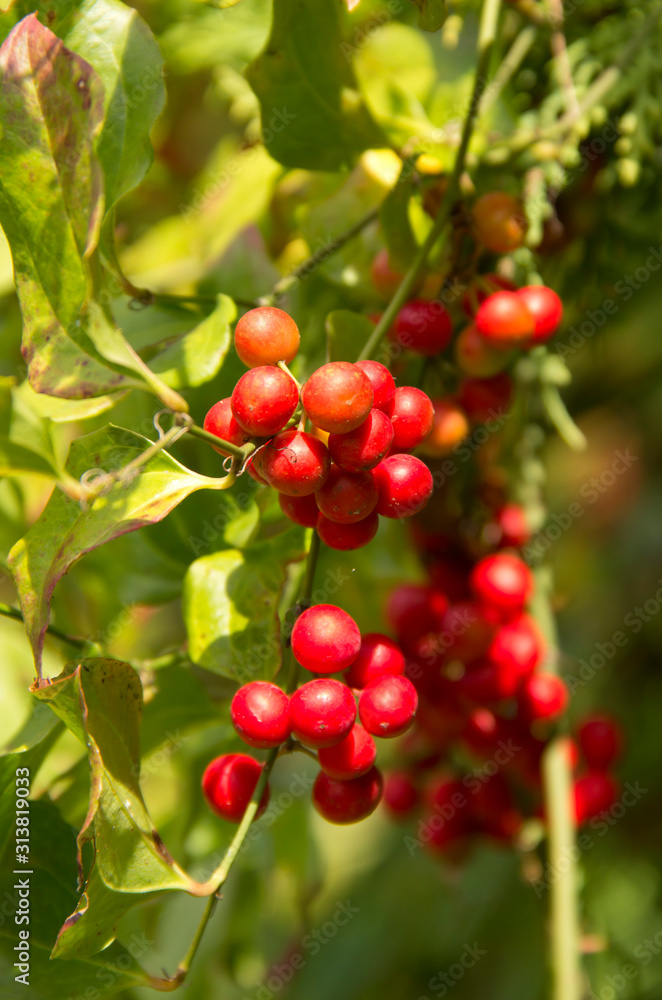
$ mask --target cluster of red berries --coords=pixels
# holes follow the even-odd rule
[[[366,545],[376,534],[379,515],[389,518],[406,518],[420,511],[433,493],[433,479],[425,463],[409,453],[430,434],[435,416],[430,398],[421,390],[407,386],[397,388],[389,369],[376,361],[332,362],[316,370],[301,388],[286,368],[299,347],[299,331],[290,316],[275,307],[260,307],[247,312],[236,325],[235,346],[240,359],[251,369],[237,381],[231,397],[217,402],[205,416],[204,429],[238,447],[252,440],[259,444],[247,467],[253,478],[278,490],[282,512],[297,524],[315,529],[328,546],[346,551]],[[306,420],[312,425],[310,433],[305,430]]]
[[[405,675],[406,664],[402,649],[386,636],[374,633],[363,635],[350,615],[334,605],[316,605],[303,612],[296,621],[290,638],[295,660],[310,673],[321,675],[304,683],[289,696],[278,686],[268,681],[252,681],[239,688],[231,703],[231,719],[238,734],[247,745],[260,749],[274,748],[295,740],[316,753],[320,768],[311,793],[315,808],[328,821],[340,824],[357,822],[373,812],[382,797],[383,777],[375,765],[377,750],[374,737],[391,738],[402,735],[413,724],[418,702],[416,688]],[[217,758],[206,768],[202,788],[212,809],[225,819],[239,822],[257,785],[262,765],[247,754],[230,754]],[[269,796],[268,785],[259,806],[258,815],[266,808]],[[333,678],[330,674],[342,674],[342,679]]]

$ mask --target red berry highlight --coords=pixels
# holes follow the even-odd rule
[[[236,731],[247,744],[256,748],[266,749],[278,746],[288,738],[290,733],[289,718],[289,697],[278,687],[272,683],[264,681],[254,681],[242,686],[233,697],[230,708],[231,720]]]
[[[356,365],[345,362],[333,362],[320,367],[306,382],[302,391],[302,402],[308,416],[314,425],[330,433],[346,433],[355,429],[365,420],[373,405],[374,395],[371,382],[363,370]]]
[[[533,591],[533,577],[527,565],[518,556],[503,552],[486,557],[476,564],[470,575],[470,586],[477,599],[505,616],[511,617],[520,613],[529,599]]]
[[[275,307],[259,307],[246,313],[237,323],[234,338],[235,348],[240,359],[249,368],[277,363],[279,361],[291,362],[296,354],[301,340],[296,323],[288,314]]]
[[[433,428],[434,412],[433,405],[429,397],[419,389],[409,386],[405,386],[396,389],[391,420],[394,432],[393,443],[393,448],[399,451],[410,451],[427,438]]]
[[[369,733],[382,738],[391,738],[401,735],[412,725],[418,705],[418,697],[415,687],[405,676],[386,676],[372,682],[363,690],[359,698],[359,716],[362,724]]]
[[[404,454],[388,456],[373,471],[379,494],[376,510],[381,516],[398,519],[413,516],[425,506],[433,493],[434,486],[431,472],[424,463],[414,456]]]
[[[531,339],[531,343],[535,345],[544,343],[552,337],[560,326],[563,316],[563,307],[559,296],[551,289],[545,286],[525,286],[517,291],[517,295],[523,302],[533,317],[535,325]]]
[[[477,330],[489,345],[497,349],[509,349],[526,344],[534,333],[535,327],[535,320],[524,302],[515,292],[499,291],[490,296],[479,308],[475,320]]]
[[[345,670],[356,658],[360,650],[361,638],[358,627],[349,614],[334,605],[319,604],[312,607],[303,612],[296,621],[291,636],[292,650],[295,657],[302,666],[314,673],[332,673]]]
[[[390,339],[407,349],[424,356],[433,356],[438,354],[448,346],[452,333],[452,322],[446,309],[440,302],[421,299],[414,299],[405,304],[400,311],[393,327],[389,334]]]
[[[305,745],[315,749],[330,747],[344,739],[350,732],[356,720],[356,707],[353,695],[348,687],[340,681],[330,678],[318,678],[302,685],[290,698],[289,719],[292,732]]]
[[[360,368],[368,378],[373,388],[374,397],[373,406],[390,416],[392,411],[392,406],[396,388],[394,379],[389,370],[382,363],[371,360],[356,361],[356,367]]]
[[[202,782],[203,793],[211,809],[223,819],[236,823],[240,822],[251,799],[262,772],[262,765],[252,757],[242,754],[228,754],[217,758],[208,765],[203,775]],[[267,785],[261,798],[255,818],[259,817],[265,810],[269,800],[269,789]]]
[[[353,431],[343,434],[330,434],[328,444],[332,459],[344,470],[355,473],[368,471],[374,468],[387,453],[393,444],[394,436],[393,424],[384,412],[373,407],[362,424]]]
[[[346,682],[351,688],[362,689],[372,682],[386,676],[398,676],[404,674],[406,665],[404,655],[399,646],[393,640],[386,636],[378,633],[369,633],[362,636],[360,651],[357,657],[350,666],[345,677]]]
[[[239,447],[243,446],[251,437],[237,421],[232,411],[231,398],[229,397],[214,404],[205,416],[203,426],[205,430]],[[216,451],[225,456],[231,454],[219,447],[214,447]]]
[[[260,366],[250,370],[239,379],[232,393],[232,411],[238,423],[250,435],[256,437],[271,437],[283,428],[292,417],[298,405],[298,389],[292,378],[278,368],[269,366]]]
[[[261,460],[258,469],[268,483],[279,492],[291,496],[307,496],[317,491],[325,482],[330,470],[330,457],[326,445],[314,436],[295,429],[291,429],[277,434],[260,452]]]

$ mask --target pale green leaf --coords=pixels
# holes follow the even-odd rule
[[[166,384],[176,389],[201,385],[210,380],[218,373],[231,345],[231,324],[236,318],[236,308],[234,302],[228,296],[219,295],[217,305],[213,312],[192,330],[175,341],[150,361],[150,367]]]
[[[347,361],[354,362],[361,352],[362,348],[374,330],[374,323],[366,316],[346,310],[336,310],[329,313],[326,322],[328,353],[328,361]]]

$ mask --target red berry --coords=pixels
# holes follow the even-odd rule
[[[449,345],[452,333],[452,322],[446,309],[440,302],[421,299],[414,299],[404,305],[397,316],[394,326],[389,334],[390,339],[413,352],[426,356],[435,356]]]
[[[461,331],[456,340],[454,350],[456,362],[463,373],[475,377],[488,377],[499,373],[511,362],[511,355],[503,350],[498,350],[491,347],[478,331],[475,324],[471,324]]]
[[[279,504],[283,513],[293,522],[307,528],[312,528],[316,527],[319,514],[319,510],[314,495],[309,495],[298,497],[288,496],[284,494],[279,494]]]
[[[462,296],[461,307],[467,316],[472,318],[481,304],[489,295],[498,290],[516,290],[516,285],[511,281],[497,274],[492,273],[478,275]]]
[[[486,653],[487,659],[505,669],[512,669],[519,680],[523,680],[532,673],[541,662],[544,654],[544,640],[533,619],[526,615],[522,615],[498,628]]]
[[[232,393],[232,411],[238,423],[249,434],[256,437],[271,437],[283,428],[294,414],[299,400],[298,389],[292,378],[278,368],[271,366],[260,366],[250,370],[239,379]]]
[[[314,436],[295,429],[290,429],[275,436],[261,451],[261,460],[258,469],[268,483],[279,492],[291,496],[307,496],[317,491],[325,482],[330,470],[330,457],[326,445]]]
[[[459,693],[471,701],[478,704],[490,704],[515,696],[521,680],[510,663],[499,664],[484,660],[479,660],[469,664],[461,678],[456,682]]]
[[[230,396],[214,404],[205,416],[203,427],[207,431],[239,447],[243,446],[250,438],[245,429],[239,425],[232,412]],[[231,454],[219,447],[215,451],[225,456]]]
[[[362,689],[373,681],[385,676],[403,675],[405,671],[405,659],[401,649],[393,640],[386,636],[378,633],[369,633],[362,636],[361,647],[358,656],[350,666],[345,678],[347,684],[351,687],[357,689]]]
[[[350,824],[364,819],[374,811],[381,800],[383,784],[381,773],[374,767],[363,776],[342,782],[331,778],[322,771],[317,775],[312,792],[313,807],[328,821],[337,824]]]
[[[376,746],[372,737],[361,725],[355,724],[350,732],[343,740],[331,747],[321,748],[318,752],[318,759],[323,772],[336,780],[350,780],[361,776],[369,771],[375,763],[376,757]]]
[[[513,385],[510,376],[506,373],[502,373],[489,378],[469,378],[462,381],[459,388],[458,401],[471,420],[478,423],[501,416],[508,407],[512,396]]]
[[[443,618],[439,636],[431,636],[438,644],[438,649],[447,662],[460,661],[466,665],[484,657],[494,636],[496,624],[486,613],[486,609],[473,602],[468,601],[451,604]]]
[[[573,792],[576,823],[580,825],[611,809],[618,797],[618,784],[614,778],[607,773],[594,771],[577,779],[574,785]]]
[[[328,519],[341,524],[351,524],[365,519],[375,508],[378,497],[378,490],[371,472],[361,472],[355,473],[347,472],[335,465],[332,465],[326,482],[315,494],[319,510]]]
[[[440,629],[448,606],[448,600],[442,592],[428,585],[420,584],[402,584],[392,591],[387,602],[386,613],[387,619],[398,636],[412,639]]]
[[[477,199],[472,210],[473,224],[477,239],[488,249],[498,254],[507,253],[523,245],[527,227],[522,208],[518,200],[505,192],[494,191],[489,192]]]
[[[542,286],[526,286],[520,289],[516,293],[526,306],[534,319],[535,327],[531,340],[532,344],[544,343],[552,337],[560,325],[563,317],[563,308],[561,300],[552,289]]]
[[[332,746],[345,738],[353,727],[356,717],[356,705],[351,691],[344,683],[331,678],[317,678],[302,685],[290,698],[290,723],[293,734],[305,745],[317,749]]]
[[[370,273],[373,284],[380,297],[387,301],[393,296],[404,276],[401,272],[395,271],[391,266],[387,249],[383,248],[377,253],[372,262],[370,268]]]
[[[298,662],[313,673],[332,673],[345,670],[356,658],[360,650],[361,636],[358,627],[350,615],[338,607],[320,603],[308,609],[301,614],[293,627],[291,640],[293,653]]]
[[[427,503],[433,492],[434,486],[431,472],[424,463],[414,456],[406,454],[388,456],[373,471],[379,494],[376,510],[380,515],[391,518],[407,518],[421,510]]]
[[[405,676],[386,676],[373,681],[364,688],[359,698],[359,717],[366,730],[376,736],[389,738],[401,735],[412,725],[418,704],[418,697],[415,687]]]
[[[290,362],[296,354],[299,346],[300,338],[296,323],[288,314],[275,307],[259,307],[247,312],[237,323],[234,336],[235,348],[240,359],[249,368],[276,363],[280,361]]]
[[[481,707],[473,710],[468,717],[462,735],[462,739],[472,753],[479,757],[487,757],[492,754],[500,736],[499,722],[491,710]]]
[[[432,429],[420,448],[423,453],[432,457],[441,457],[454,451],[457,447],[470,433],[468,418],[453,399],[438,399],[433,401],[433,407],[434,413]]]
[[[373,407],[364,422],[353,431],[343,434],[330,434],[328,444],[332,459],[344,470],[355,473],[368,471],[374,468],[387,453],[393,444],[394,432],[392,422],[385,413]]]
[[[433,426],[434,412],[433,405],[429,397],[419,389],[409,386],[396,388],[393,411],[391,417],[394,432],[393,443],[393,449],[400,451],[410,451],[423,441],[430,433]]]
[[[203,775],[202,782],[203,793],[211,809],[222,818],[235,823],[240,822],[251,799],[262,771],[262,766],[256,759],[244,754],[227,754],[217,758],[208,765]],[[261,798],[255,819],[259,817],[265,810],[269,800],[269,789],[267,785]]]
[[[534,317],[517,293],[506,291],[499,291],[490,296],[479,308],[475,320],[478,333],[495,349],[509,349],[526,344],[534,333],[535,325]]]
[[[498,533],[498,544],[502,547],[520,547],[526,544],[532,537],[532,532],[528,523],[525,510],[518,504],[511,503],[505,505],[494,513],[494,525]]]
[[[470,586],[477,599],[506,617],[512,617],[520,613],[533,593],[533,579],[530,569],[519,557],[506,552],[500,552],[483,558],[475,565],[470,576]]]
[[[365,420],[373,404],[374,394],[370,380],[363,370],[356,365],[345,362],[333,362],[320,367],[306,382],[302,391],[302,400],[305,411],[314,425],[330,433],[346,433],[355,429]]]
[[[237,691],[232,700],[230,710],[232,722],[236,731],[248,745],[262,749],[272,748],[281,745],[289,736],[289,697],[278,687],[272,683],[264,681],[253,681],[244,685]]]
[[[590,770],[604,770],[614,763],[622,753],[623,741],[622,732],[615,720],[605,715],[595,715],[584,720],[579,729],[578,736],[579,744],[583,755]]]
[[[259,456],[255,455],[250,458],[246,464],[246,470],[251,477],[258,483],[261,485],[268,485],[266,481],[257,470]]]
[[[320,514],[317,521],[317,531],[322,541],[330,548],[341,551],[351,551],[362,547],[369,543],[375,536],[378,529],[379,521],[378,514],[374,511],[362,520],[351,524],[341,524],[332,521]]]
[[[390,416],[392,412],[395,389],[395,382],[389,370],[381,363],[371,360],[362,360],[355,363],[367,376],[373,388],[374,398],[373,406]]]
[[[538,672],[529,677],[523,684],[520,694],[520,710],[522,717],[530,721],[543,720],[554,720],[562,714],[568,703],[568,690],[562,679],[557,675],[544,672]]]
[[[409,816],[417,806],[420,798],[418,789],[407,772],[396,771],[386,776],[384,791],[384,801],[388,810],[394,818],[399,819]]]

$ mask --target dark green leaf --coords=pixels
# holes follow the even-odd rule
[[[418,247],[408,214],[411,192],[412,162],[405,160],[399,180],[382,204],[380,211],[380,220],[388,251],[391,265],[395,270],[405,271],[409,266]]]
[[[361,352],[363,346],[370,336],[374,329],[374,323],[366,316],[346,310],[335,310],[328,314],[326,325],[329,361],[347,361],[354,362]]]

